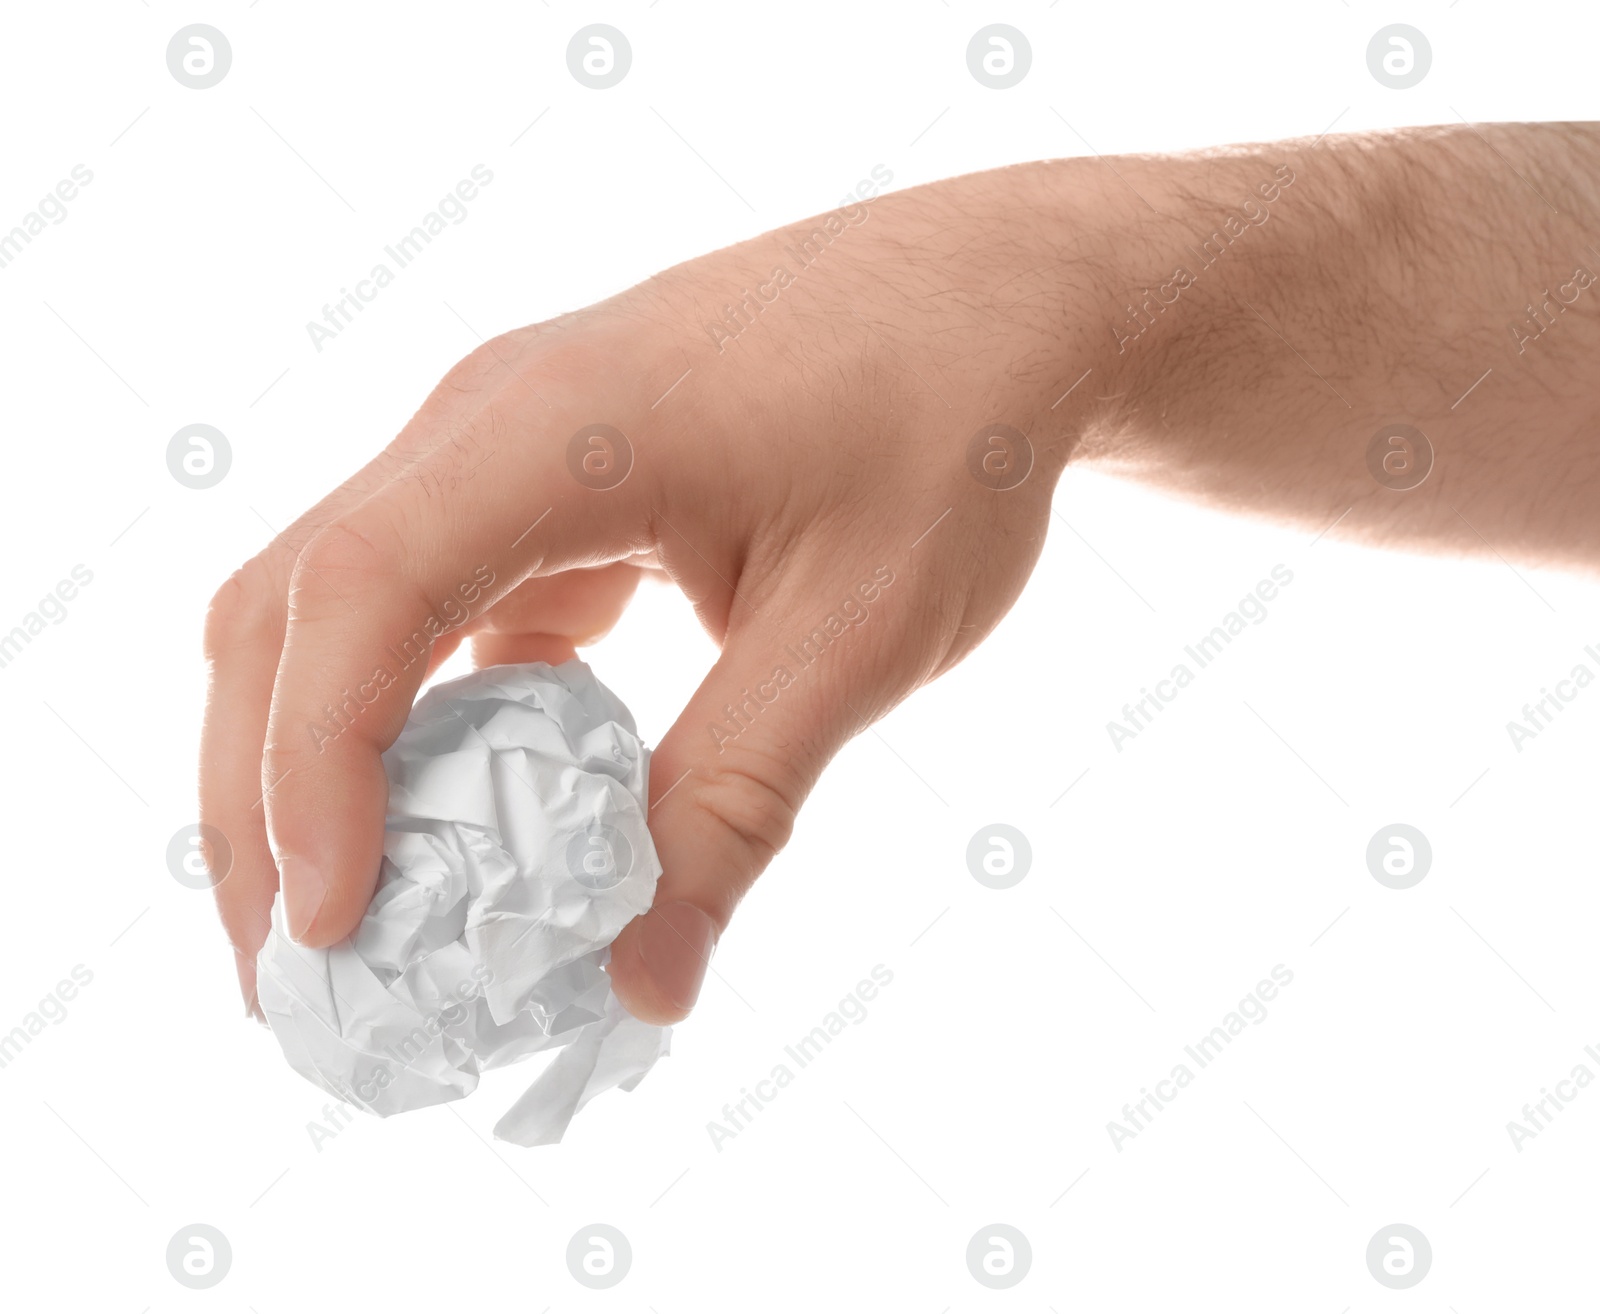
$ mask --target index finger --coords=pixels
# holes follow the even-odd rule
[[[301,553],[290,584],[287,634],[277,671],[262,767],[268,834],[276,858],[290,934],[310,946],[333,944],[353,930],[370,900],[381,862],[387,786],[381,755],[397,738],[427,671],[423,657],[444,633],[460,629],[527,578],[625,559],[650,540],[651,482],[642,459],[617,484],[584,478],[568,464],[573,438],[599,421],[632,435],[627,448],[635,453],[650,445],[649,390],[638,375],[613,382],[603,420],[589,412],[585,384],[595,367],[555,370],[548,362],[533,390],[513,385],[488,395],[450,443],[437,449],[409,473],[337,518]]]
[[[269,913],[279,879],[266,834],[262,760],[273,688],[287,626],[287,592],[300,551],[321,531],[405,472],[451,435],[454,425],[475,410],[475,396],[506,368],[496,359],[479,355],[458,364],[402,433],[356,474],[298,518],[221,586],[209,606],[205,627],[207,694],[200,753],[199,810],[203,833],[223,836],[229,853],[226,869],[212,869],[218,910],[233,951],[241,989],[249,1011],[255,1010],[255,957],[270,928]],[[445,649],[436,645],[432,659],[442,660]]]

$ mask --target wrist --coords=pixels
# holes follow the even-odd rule
[[[1096,161],[1069,160],[1021,165],[907,189],[766,236],[746,245],[762,251],[748,263],[781,274],[788,311],[764,326],[773,331],[739,336],[780,373],[800,361],[827,362],[803,381],[806,396],[814,398],[818,374],[826,373],[830,406],[842,395],[915,442],[939,435],[965,447],[981,430],[1003,426],[1026,437],[1037,478],[1053,482],[1085,432],[1107,414],[1122,370],[1107,314],[1126,279],[1119,229],[1108,222]],[[830,219],[837,232],[831,245],[821,242]],[[764,382],[772,376],[763,368],[750,374]]]

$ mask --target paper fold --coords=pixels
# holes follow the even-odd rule
[[[545,1050],[561,1050],[494,1128],[496,1137],[524,1145],[555,1143],[583,1104],[613,1086],[631,1090],[669,1048],[670,1030],[637,1022],[619,1006],[603,968],[614,936],[651,904],[660,868],[646,824],[648,753],[622,703],[579,662],[493,667],[438,686],[420,698],[401,734],[383,758],[391,789],[378,888],[354,935],[329,949],[308,949],[287,938],[279,894],[269,935],[257,961],[260,1006],[292,1067],[332,1094],[382,1117],[460,1098],[476,1088],[479,1073]]]

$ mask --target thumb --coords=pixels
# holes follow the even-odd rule
[[[865,636],[857,622],[835,636],[821,630],[787,645],[750,632],[729,639],[719,659],[653,755],[650,772],[650,828],[663,869],[652,909],[629,924],[613,943],[609,969],[619,1002],[635,1017],[658,1026],[682,1020],[697,1001],[716,944],[740,900],[789,837],[799,808],[826,764],[855,733],[889,706],[864,650]]]

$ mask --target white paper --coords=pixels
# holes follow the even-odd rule
[[[545,1050],[561,1050],[495,1127],[496,1137],[528,1146],[558,1142],[577,1109],[613,1085],[630,1091],[669,1048],[670,1029],[642,1024],[620,1008],[603,969],[616,934],[651,904],[660,868],[646,824],[648,755],[623,704],[579,661],[488,668],[438,686],[423,695],[384,761],[391,785],[383,859],[375,897],[352,937],[329,949],[306,949],[287,937],[279,894],[271,931],[258,959],[258,998],[291,1066],[332,1094],[382,1117],[460,1098],[476,1088],[479,1073]]]

